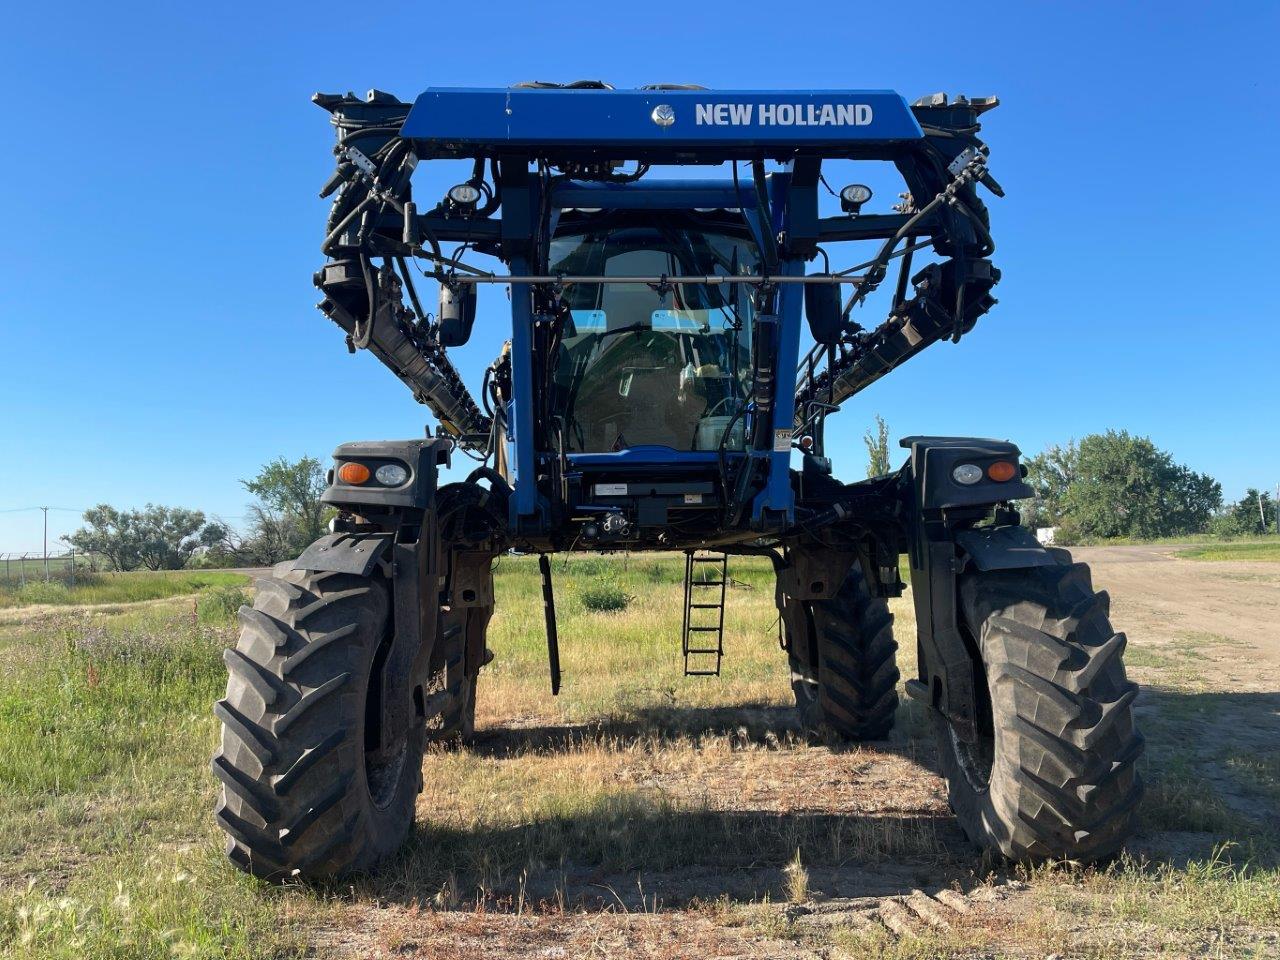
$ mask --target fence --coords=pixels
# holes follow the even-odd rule
[[[32,581],[60,580],[74,586],[77,576],[87,572],[94,572],[102,568],[98,557],[73,550],[46,555],[41,551],[11,552],[0,552],[0,571],[6,585],[21,587]]]

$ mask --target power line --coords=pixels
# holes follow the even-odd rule
[[[28,512],[38,510],[52,510],[65,512],[84,513],[84,510],[77,508],[71,508],[51,506],[48,507],[36,506],[30,507],[0,509],[0,513]]]

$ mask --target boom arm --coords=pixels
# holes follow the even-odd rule
[[[440,342],[438,325],[430,322],[417,297],[404,255],[413,255],[415,245],[379,235],[389,213],[416,223],[409,180],[418,159],[398,135],[408,107],[389,95],[374,93],[365,101],[319,95],[314,100],[332,113],[337,133],[338,168],[320,196],[336,191],[323,251],[330,259],[314,280],[325,295],[318,308],[346,332],[349,349],[367,348],[409,386],[416,400],[430,407],[445,431],[466,448],[481,449],[488,447],[493,420],[481,412]],[[405,307],[403,295],[407,290],[413,307]],[[383,266],[374,266],[373,256],[383,256]]]

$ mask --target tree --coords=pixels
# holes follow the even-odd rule
[[[272,562],[295,556],[324,533],[331,509],[319,499],[328,485],[319,459],[305,456],[292,462],[281,456],[265,464],[255,478],[241,482],[260,502],[250,507],[251,533],[245,546],[254,559],[261,562]]]
[[[864,435],[864,442],[869,456],[867,471],[867,477],[875,477],[884,475],[890,472],[889,430],[885,421],[878,414],[875,416],[876,428],[875,436],[869,429]]]
[[[1155,446],[1149,438],[1132,436],[1126,431],[1109,430],[1102,434],[1093,434],[1080,441],[1074,460],[1068,457],[1063,462],[1074,473],[1063,472],[1067,482],[1060,497],[1061,519],[1073,536],[1102,538],[1125,537],[1145,539],[1202,531],[1222,502],[1221,486],[1215,479],[1175,463],[1171,455]],[[1058,481],[1050,473],[1047,488],[1052,494]]]
[[[1079,474],[1079,449],[1075,441],[1071,439],[1066,446],[1052,445],[1040,454],[1030,458],[1026,462],[1028,473],[1026,480],[1035,493],[1035,499],[1019,507],[1028,525],[1034,527],[1049,527],[1061,524],[1064,518],[1064,500],[1067,490]]]
[[[107,504],[100,504],[86,511],[83,516],[86,526],[63,538],[68,543],[85,552],[103,555],[114,569],[124,572],[142,566],[152,570],[183,568],[199,547],[212,545],[226,539],[227,531],[223,524],[207,522],[202,511],[148,504],[141,510],[121,511]]]
[[[1210,526],[1211,532],[1223,537],[1253,535],[1268,532],[1274,528],[1277,506],[1270,494],[1254,488],[1248,488],[1241,500],[1227,505],[1221,509],[1213,519]]]
[[[215,543],[225,536],[225,528],[218,524],[208,524],[202,511],[179,508],[173,508],[148,504],[137,516],[136,526],[139,532],[139,554],[142,564],[151,570],[182,569],[198,547]]]
[[[122,512],[107,504],[99,504],[85,511],[82,518],[87,525],[60,539],[84,553],[105,557],[111,568],[120,572],[135,569],[140,563],[140,536],[135,524],[135,514]]]

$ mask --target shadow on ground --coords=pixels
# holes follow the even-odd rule
[[[716,901],[788,900],[798,880],[788,864],[799,857],[809,894],[823,898],[889,897],[979,883],[997,867],[970,847],[943,803],[908,809],[882,793],[867,797],[867,812],[805,809],[803,790],[788,809],[692,809],[665,791],[627,792],[565,802],[564,808],[515,825],[456,828],[424,816],[400,857],[356,887],[359,894],[384,901],[517,911],[532,906],[640,910]],[[1190,693],[1155,687],[1144,692],[1141,714],[1148,732],[1147,793],[1131,850],[1141,857],[1178,863],[1207,858],[1223,846],[1260,867],[1280,866],[1275,834],[1280,772],[1280,693]],[[595,723],[497,728],[483,732],[467,751],[482,763],[520,763],[522,757],[569,756],[585,747],[624,747],[640,740],[683,744],[686,750],[726,738],[733,748],[794,755],[793,775],[804,778],[815,759],[851,763],[879,758],[902,764],[904,777],[937,780],[931,742],[899,732],[892,741],[850,747],[810,746],[802,739],[788,709],[759,703],[731,707],[653,709]],[[899,730],[923,730],[916,704],[903,705]]]

